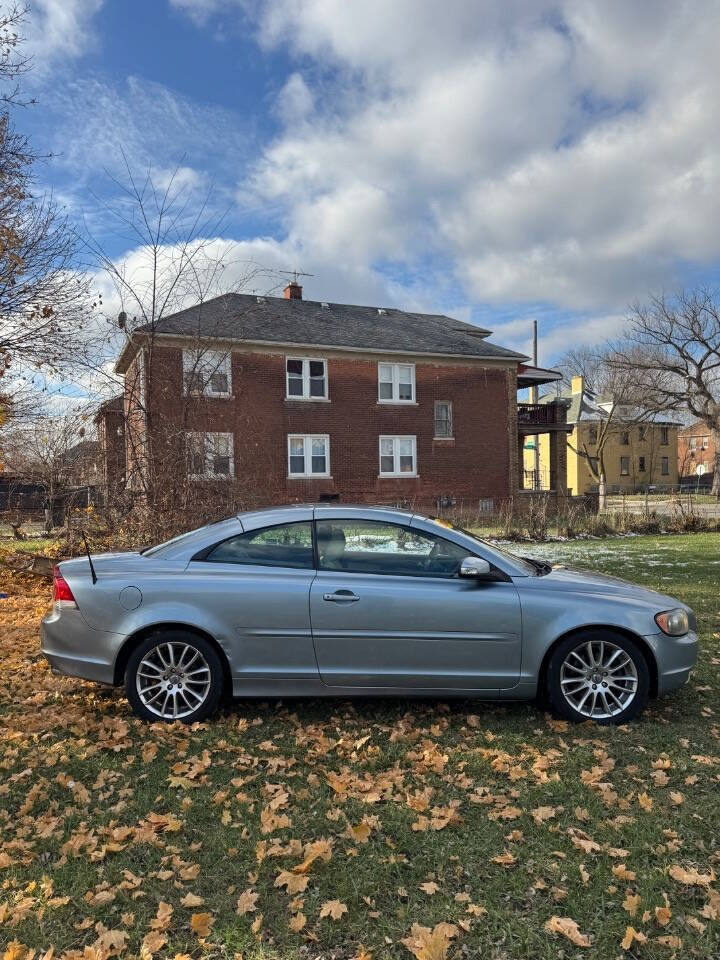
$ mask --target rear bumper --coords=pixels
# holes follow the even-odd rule
[[[123,640],[122,635],[90,628],[76,607],[69,604],[55,604],[52,610],[43,620],[41,626],[41,649],[53,672],[61,675],[81,678],[106,684],[114,684],[114,664],[117,651]]]
[[[698,651],[698,638],[696,632],[690,632],[682,637],[670,637],[661,633],[645,637],[655,656],[658,673],[658,695],[662,696],[683,686],[688,680],[691,672],[697,663]]]

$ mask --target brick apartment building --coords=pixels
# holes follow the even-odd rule
[[[702,421],[697,421],[679,430],[678,438],[678,473],[681,478],[698,477],[698,466],[704,483],[711,484],[714,470],[716,451],[711,432]]]
[[[233,501],[276,503],[326,500],[390,502],[474,500],[497,503],[518,492],[518,460],[524,434],[561,431],[562,443],[553,442],[554,477],[565,484],[565,408],[537,410],[522,404],[519,423],[517,389],[558,379],[557,373],[524,366],[522,355],[488,341],[490,332],[445,316],[302,300],[302,287],[291,282],[281,298],[230,294],[166,317],[152,329],[139,327],[128,339],[115,368],[125,377],[124,413],[127,486],[132,490],[149,481],[171,484],[179,472],[207,491],[243,491]]]

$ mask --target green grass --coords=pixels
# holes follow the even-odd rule
[[[519,551],[610,572],[678,596],[698,612],[703,647],[697,674],[683,691],[651,705],[642,720],[620,729],[558,724],[531,704],[392,701],[237,703],[201,729],[144,726],[132,718],[123,695],[71,680],[53,679],[39,658],[33,634],[44,591],[13,581],[1,587],[11,594],[0,656],[0,919],[0,945],[16,939],[29,948],[83,951],[107,928],[127,933],[125,956],[137,956],[161,900],[174,908],[158,958],[182,952],[198,957],[351,959],[364,947],[375,959],[413,956],[401,942],[414,925],[457,924],[447,957],[549,960],[580,957],[720,957],[720,933],[706,889],[677,883],[667,872],[672,865],[720,874],[720,534],[690,536],[642,537],[518,547]],[[313,863],[301,903],[273,884],[279,870],[289,870],[304,859],[299,847],[323,838],[333,842],[331,858]],[[584,949],[543,929],[551,915],[573,918],[592,944]],[[152,832],[143,825],[151,813],[173,814],[180,823],[177,832]],[[193,911],[213,914],[212,934],[202,944],[189,925]],[[261,814],[273,801],[291,823],[263,834]],[[236,900],[249,887],[258,894],[256,912],[238,916]],[[620,945],[629,923],[648,938],[625,953]],[[323,902],[344,902],[348,911],[337,921],[319,916]],[[356,843],[347,831],[364,820],[371,826],[367,843]],[[666,895],[673,915],[664,928],[654,918]],[[641,897],[635,917],[622,907],[628,891]],[[297,909],[308,919],[303,931],[294,932],[288,924]],[[189,891],[204,899],[204,906],[185,908],[180,902]],[[429,809],[414,810],[407,801],[425,790]],[[105,905],[86,898],[103,887],[114,895]],[[683,948],[674,951],[656,940],[660,936],[680,937]],[[551,806],[555,816],[536,824],[531,811]],[[427,818],[441,824],[454,812],[443,829],[413,830]],[[574,843],[586,836],[601,846],[586,853]],[[619,879],[611,870],[623,863],[635,879]],[[492,860],[508,850],[516,860],[508,867]],[[488,910],[478,918],[466,912],[469,902]],[[199,867],[195,879],[182,878],[189,864]],[[430,880],[439,888],[431,895],[419,888]],[[250,925],[261,912],[262,922],[255,932]]]
[[[27,540],[21,541],[11,537],[0,537],[0,559],[5,555],[13,553],[25,553],[38,554],[51,553],[57,551],[60,545],[58,540],[52,537],[36,536],[31,536]]]

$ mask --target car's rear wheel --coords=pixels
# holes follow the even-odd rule
[[[127,664],[125,682],[128,699],[135,713],[144,720],[192,723],[206,719],[217,707],[223,692],[224,677],[220,659],[212,643],[199,636],[183,630],[169,630],[156,633],[142,641],[132,653]]]
[[[650,681],[648,666],[642,651],[636,642],[621,634],[598,630],[570,637],[558,645],[551,655],[547,672],[547,693],[550,704],[558,714],[574,722],[591,720],[600,724],[622,724],[639,715],[647,703]]]

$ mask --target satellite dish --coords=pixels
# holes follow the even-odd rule
[[[704,463],[699,463],[696,467],[695,472],[698,477],[703,476],[706,472],[707,469]]]

